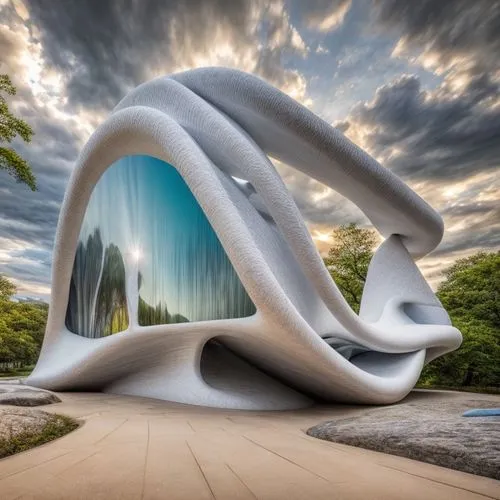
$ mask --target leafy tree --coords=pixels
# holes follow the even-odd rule
[[[11,301],[0,301],[0,366],[4,369],[18,367],[31,364],[36,361],[39,351],[39,347],[31,335],[29,330],[21,328],[16,329],[15,321],[19,316],[17,309],[18,304]]]
[[[470,257],[458,260],[445,271],[445,279],[438,288],[437,295],[448,312],[453,323],[463,334],[463,345],[457,350],[432,362],[424,369],[421,381],[427,384],[473,386],[500,386],[500,252],[492,253],[480,252]]]
[[[482,321],[494,328],[500,329],[500,252],[492,253],[480,252],[467,258],[458,260],[444,272],[445,279],[438,288],[438,295],[443,305],[457,320],[466,318]]]
[[[33,130],[26,122],[21,119],[14,116],[10,111],[6,100],[1,94],[2,91],[9,95],[16,95],[16,89],[12,83],[8,75],[2,74],[0,77],[0,143],[10,143],[15,137],[19,136],[26,142],[30,142],[33,135]],[[36,190],[36,180],[29,165],[13,148],[0,145],[0,169],[4,169],[18,181],[27,185],[34,191]]]
[[[4,276],[0,276],[0,369],[10,369],[32,364],[36,361],[41,348],[48,312],[48,305],[44,303],[29,303],[17,302],[10,300],[17,288]]]
[[[369,264],[378,241],[375,231],[358,227],[356,224],[352,223],[347,225],[341,225],[333,231],[333,238],[334,242],[328,253],[324,261],[332,277],[347,301],[355,312],[359,312],[360,304]]]
[[[3,275],[0,275],[0,300],[10,299],[16,292],[16,286],[7,278]]]
[[[13,333],[8,327],[4,317],[0,315],[0,366],[4,366],[14,361],[14,353],[12,349],[11,341],[11,337]]]
[[[10,301],[5,304],[0,304],[0,314],[3,313],[7,315],[7,323],[10,329],[16,332],[20,333],[24,332],[30,336],[38,347],[41,348],[48,314],[48,304],[44,303],[24,303]]]

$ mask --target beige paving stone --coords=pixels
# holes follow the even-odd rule
[[[240,500],[378,499],[382,500],[401,499],[471,499],[500,498],[500,482],[407,459],[315,439],[304,434],[303,430],[319,422],[343,415],[366,411],[366,407],[324,406],[292,412],[242,412],[181,405],[143,398],[84,393],[61,393],[63,403],[42,409],[76,417],[83,423],[79,429],[56,441],[0,461],[0,499],[65,500],[79,499],[198,500]]]

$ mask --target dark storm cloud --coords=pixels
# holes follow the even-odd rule
[[[406,179],[427,179],[431,178],[458,179],[476,172],[498,167],[500,152],[500,107],[489,106],[489,99],[496,99],[499,95],[499,87],[484,75],[471,81],[461,94],[453,96],[441,91],[429,92],[422,89],[418,78],[414,76],[404,76],[378,89],[372,102],[359,104],[353,109],[347,120],[336,125],[349,135],[354,134],[360,138],[363,145],[378,157],[386,157],[385,164]]]
[[[464,251],[470,249],[480,249],[488,251],[496,249],[500,247],[500,225],[498,222],[499,213],[497,209],[495,212],[482,219],[467,225],[466,234],[462,231],[449,235],[440,245],[437,250],[432,253],[433,256],[443,256],[447,254]]]
[[[375,0],[377,22],[385,30],[392,30],[400,34],[403,38],[405,45],[437,54],[442,64],[446,66],[452,57],[461,56],[469,59],[476,72],[497,70],[500,66],[500,2],[496,0],[425,0],[411,1],[389,0]]]
[[[49,8],[44,0],[29,0],[27,4],[31,21],[39,30],[46,60],[70,77],[67,88],[70,102],[93,107],[112,108],[128,90],[150,77],[151,73],[162,74],[178,67],[187,67],[193,65],[193,56],[209,51],[215,36],[223,33],[234,55],[252,46],[258,55],[255,18],[266,13],[267,2],[259,0],[254,2],[246,0],[189,0],[184,2],[159,0],[124,0],[120,2],[96,0],[79,1],[51,0]],[[280,58],[281,50],[292,44],[292,32],[283,13],[273,15],[267,15],[266,32],[262,35],[271,38],[281,30],[282,45],[274,45],[260,54],[253,70],[272,81],[280,82],[285,77]]]
[[[233,1],[206,2],[193,0],[184,3],[182,8],[180,2],[153,0],[128,0],[116,2],[98,0],[78,1],[52,0],[49,9],[43,0],[30,0],[27,4],[32,22],[41,30],[41,38],[45,55],[50,62],[70,76],[68,91],[69,98],[73,101],[87,105],[97,105],[107,108],[114,106],[130,86],[137,84],[144,78],[145,64],[152,56],[162,54],[166,60],[169,56],[169,29],[171,18],[183,8],[199,15],[197,28],[183,26],[187,19],[180,19],[180,26],[173,29],[180,34],[183,28],[197,34],[200,41],[205,39],[205,31],[211,28],[204,22],[200,22],[208,9],[215,11],[219,9],[221,18],[224,10],[227,18],[240,27],[246,15],[245,2]],[[206,16],[207,21],[212,17]]]
[[[2,216],[0,223],[0,233],[2,237],[19,240],[36,245],[44,249],[52,248],[55,229],[57,222],[60,202],[62,198],[61,188],[55,201],[52,195],[47,193],[43,187],[36,193],[27,192],[27,188],[20,185],[14,184],[9,189],[3,188],[0,200],[0,212]],[[0,181],[5,187],[9,180],[3,172],[0,176]]]

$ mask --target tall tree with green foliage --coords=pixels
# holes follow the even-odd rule
[[[16,286],[6,277],[0,274],[0,370],[9,370],[33,364],[37,360],[42,344],[48,312],[48,305],[44,303],[18,302],[11,300],[16,291]]]
[[[16,292],[16,286],[5,276],[1,274],[0,275],[0,300],[7,300],[11,298]]]
[[[462,346],[457,350],[433,361],[424,369],[421,380],[425,383],[436,385],[500,387],[500,252],[492,253],[480,252],[470,257],[458,260],[445,271],[445,279],[438,288],[437,294],[455,326],[462,332],[464,340]]]
[[[8,75],[2,74],[0,77],[0,169],[5,170],[19,182],[27,184],[34,192],[36,189],[36,179],[28,163],[11,147],[1,145],[11,143],[13,139],[19,136],[26,142],[30,142],[33,135],[33,130],[25,121],[13,115],[9,109],[7,102],[2,92],[9,95],[15,95],[17,92]]]
[[[362,294],[367,274],[369,264],[378,241],[376,233],[371,230],[358,227],[355,223],[345,225],[341,225],[333,231],[333,245],[330,249],[327,256],[324,261],[333,279],[339,288],[346,300],[355,312],[359,312]]]

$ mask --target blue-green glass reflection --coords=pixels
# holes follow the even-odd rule
[[[147,156],[128,156],[114,163],[103,175],[94,189],[84,218],[74,263],[66,321],[69,330],[84,336],[95,338],[125,330],[129,324],[127,309],[138,310],[138,324],[147,325],[234,318],[252,315],[255,309],[209,222],[182,178],[172,166],[160,160]],[[138,304],[134,297],[139,292]]]

